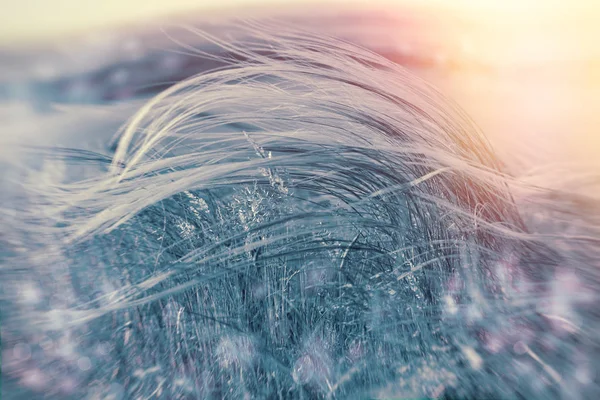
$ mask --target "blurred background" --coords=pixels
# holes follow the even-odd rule
[[[501,157],[509,164],[523,171],[549,163],[569,165],[573,163],[589,164],[593,169],[600,164],[600,136],[597,131],[600,120],[600,23],[600,2],[593,0],[382,0],[375,1],[191,0],[32,0],[10,1],[3,0],[0,21],[0,143],[52,140],[40,129],[56,123],[55,111],[65,106],[106,105],[152,95],[177,81],[216,66],[184,52],[180,42],[210,51],[205,41],[179,28],[186,24],[210,29],[211,22],[225,18],[275,18],[288,19],[315,31],[344,38],[368,47],[403,65],[432,83],[462,106],[486,134]]]

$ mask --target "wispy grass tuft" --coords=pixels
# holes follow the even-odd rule
[[[598,368],[597,315],[594,308],[598,290],[598,203],[593,194],[545,184],[555,175],[538,173],[516,179],[506,174],[483,136],[461,110],[427,84],[392,62],[354,45],[272,23],[246,22],[228,27],[237,39],[227,40],[188,28],[222,48],[218,56],[187,48],[201,57],[217,57],[226,66],[181,82],[148,101],[115,136],[114,152],[30,147],[37,159],[13,188],[2,210],[8,228],[2,236],[2,325],[5,377],[19,393],[42,393],[51,398],[416,398],[420,396],[462,398],[588,398],[599,391],[594,372]]]

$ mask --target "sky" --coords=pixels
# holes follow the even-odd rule
[[[309,7],[324,3],[337,4],[341,7],[364,6],[400,7],[407,4],[451,8],[485,19],[498,20],[498,13],[510,13],[510,18],[502,18],[509,22],[515,19],[532,18],[542,18],[547,14],[557,15],[574,14],[579,17],[589,17],[592,9],[595,16],[600,16],[600,2],[592,0],[410,0],[333,0],[326,1],[307,0],[0,0],[0,43],[13,43],[42,39],[92,28],[100,28],[112,25],[140,21],[193,11],[214,10],[240,10],[250,7],[284,7],[288,5],[302,5]]]

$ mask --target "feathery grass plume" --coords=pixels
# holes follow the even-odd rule
[[[594,308],[598,285],[598,210],[595,196],[545,184],[555,175],[532,174],[519,180],[506,174],[483,136],[464,113],[427,84],[393,63],[358,46],[268,22],[226,25],[231,40],[188,28],[223,49],[217,56],[188,47],[200,57],[216,57],[223,66],[176,84],[143,105],[115,136],[112,151],[30,147],[29,175],[7,194],[2,216],[10,230],[3,233],[2,302],[4,376],[13,398],[43,394],[50,398],[418,398],[589,398],[598,392],[598,316]]]

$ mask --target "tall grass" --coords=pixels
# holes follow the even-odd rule
[[[598,392],[597,371],[598,211],[596,194],[567,187],[574,182],[548,170],[518,177],[508,175],[482,134],[457,106],[395,63],[351,44],[268,22],[227,25],[231,40],[188,28],[223,49],[215,56],[189,46],[185,50],[201,57],[217,57],[225,66],[177,83],[143,105],[103,149],[28,147],[13,181],[6,183],[1,280],[4,379],[7,398],[44,395],[50,398],[413,398],[421,396],[459,398],[589,398]],[[590,181],[590,173],[575,178]]]

